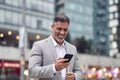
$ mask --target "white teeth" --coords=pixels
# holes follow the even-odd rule
[[[63,38],[65,36],[60,36],[58,37]]]

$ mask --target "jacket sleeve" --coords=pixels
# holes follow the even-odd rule
[[[37,44],[39,43],[34,43],[33,47],[31,51],[31,54],[29,60],[29,67],[28,65],[29,69],[29,73],[30,77],[35,78],[53,78],[54,77],[54,73],[52,64],[44,66],[42,66],[43,53],[42,52],[41,47]]]
[[[80,67],[79,60],[77,53],[77,51],[75,55],[74,66],[73,71],[75,74],[75,80],[81,80],[83,78],[82,73],[82,71]]]

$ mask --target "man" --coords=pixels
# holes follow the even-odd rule
[[[68,17],[64,14],[59,14],[54,18],[54,22],[52,26],[51,25],[52,31],[52,35],[49,37],[43,40],[35,42],[31,51],[31,55],[29,61],[29,73],[31,77],[38,78],[41,80],[80,80],[81,76],[81,71],[78,63],[77,52],[75,47],[66,41],[64,40],[67,35],[68,31],[68,29],[70,22]],[[65,54],[72,54],[73,56],[69,63],[68,61],[67,63],[63,62],[69,60],[63,58]]]

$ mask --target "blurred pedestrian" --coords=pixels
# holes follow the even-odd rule
[[[10,70],[12,71],[9,71],[7,76],[6,79],[7,80],[20,80],[18,76],[14,71],[15,70]]]

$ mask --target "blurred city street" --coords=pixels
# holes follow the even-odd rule
[[[70,26],[68,35],[66,39],[66,41],[67,41],[76,46],[78,52],[79,64],[81,68],[83,73],[81,78],[83,78],[80,80],[120,80],[120,0],[0,0],[0,80],[39,80],[36,78],[30,78],[28,71],[28,62],[31,51],[32,46],[35,41],[41,40],[46,38],[50,35],[51,31],[51,26],[53,22],[53,18],[58,14],[60,13],[64,13],[70,17]]]

